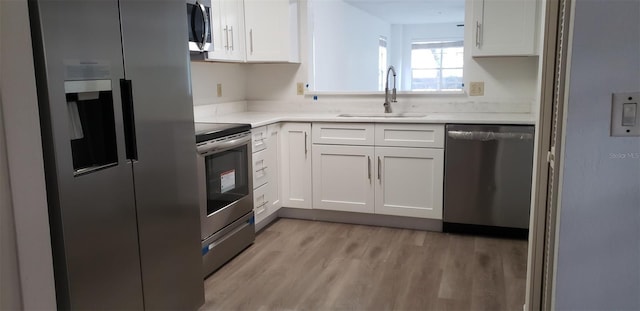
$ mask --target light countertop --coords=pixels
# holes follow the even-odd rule
[[[273,112],[241,112],[216,116],[196,116],[195,121],[209,123],[231,123],[250,124],[253,128],[279,122],[325,122],[392,123],[421,123],[442,124],[449,123],[472,124],[500,124],[531,125],[535,124],[535,120],[534,115],[527,113],[424,113],[425,117],[338,117],[339,113],[319,113],[315,112],[303,113]]]

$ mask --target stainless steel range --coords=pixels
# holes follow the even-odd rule
[[[205,278],[255,241],[255,232],[253,208],[253,190],[251,174],[252,166],[250,159],[251,155],[251,137],[249,125],[200,123],[196,123],[196,140],[197,144],[200,203],[202,250]]]

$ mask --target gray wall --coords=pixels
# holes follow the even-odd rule
[[[573,42],[571,54],[566,127],[566,138],[558,241],[555,306],[559,310],[640,310],[640,138],[625,138],[609,137],[611,92],[640,91],[640,0],[575,0]]]
[[[16,240],[20,283],[13,285],[12,289],[21,291],[22,307],[27,310],[52,310],[56,308],[46,195],[40,131],[28,13],[26,0],[0,0],[0,89],[3,119],[2,124],[4,134],[3,149],[0,154],[6,153],[5,160],[0,160],[0,166],[8,164],[8,174],[2,172],[2,182],[10,181],[10,187],[0,186],[1,192],[10,189]],[[9,205],[2,201],[2,216]],[[5,230],[9,230],[3,223],[1,233],[4,239]],[[9,197],[2,192],[2,200]],[[4,283],[4,273],[2,277]]]
[[[0,310],[16,310],[22,307],[21,299],[18,261],[17,254],[15,229],[11,199],[8,169],[3,123],[0,123]],[[0,110],[0,121],[2,118],[2,114]]]
[[[11,200],[11,194],[6,147],[6,142],[4,130],[4,124],[2,112],[2,90],[0,87],[0,310],[17,310],[22,308],[20,289],[20,283],[18,269],[18,263],[13,208]],[[2,68],[2,50],[0,41],[0,68]],[[0,17],[2,10],[2,5],[0,2]],[[0,32],[3,28],[0,24]]]

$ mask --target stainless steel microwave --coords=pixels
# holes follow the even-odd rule
[[[186,0],[187,10],[187,15],[189,42],[189,49],[192,53],[197,52],[207,52],[213,50],[212,38],[211,1],[209,0]]]

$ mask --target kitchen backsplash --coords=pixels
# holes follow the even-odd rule
[[[300,112],[337,113],[360,112],[383,112],[384,95],[368,96],[370,98],[336,99],[323,100],[323,96],[319,96],[317,101],[310,102],[305,100],[243,101],[194,106],[194,113],[197,118],[217,116],[233,113],[248,111],[265,112]],[[415,98],[402,100],[392,105],[394,112],[454,113],[531,113],[531,102],[480,102],[464,100],[453,100],[446,102],[432,102],[428,100]]]

